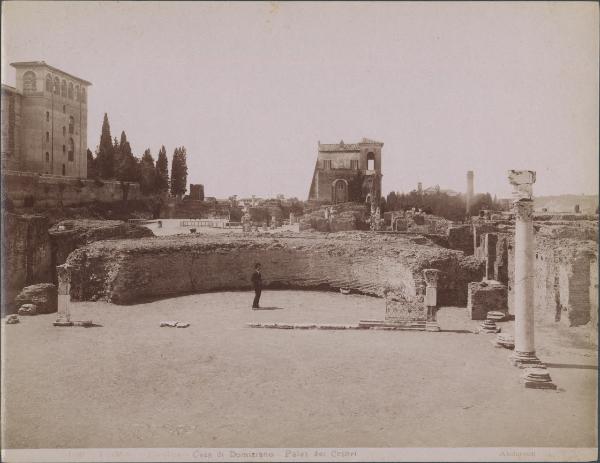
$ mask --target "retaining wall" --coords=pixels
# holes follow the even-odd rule
[[[255,262],[262,262],[264,288],[330,289],[348,288],[364,294],[382,296],[386,290],[393,290],[411,301],[422,300],[425,286],[422,274],[423,268],[437,268],[443,272],[438,283],[438,300],[441,305],[466,306],[467,283],[482,276],[483,266],[480,262],[464,257],[462,253],[435,246],[416,245],[408,240],[369,237],[369,241],[320,238],[256,238],[251,240],[232,236],[203,235],[186,237],[157,237],[140,241],[126,240],[93,243],[77,250],[68,257],[67,264],[72,268],[71,285],[71,297],[78,300],[102,298],[118,304],[129,304],[147,299],[168,297],[197,292],[250,289],[250,276]]]
[[[105,180],[98,181],[86,179],[12,171],[4,171],[2,175],[3,189],[6,195],[16,207],[33,206],[50,207],[80,205],[96,201],[105,202],[120,201],[124,199],[123,189],[127,189],[127,199],[131,200],[144,198],[141,194],[139,184],[126,182],[126,185],[122,186],[121,182]]]

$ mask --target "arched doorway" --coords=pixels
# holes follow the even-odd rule
[[[348,186],[347,181],[342,179],[334,180],[333,187],[333,199],[332,197],[334,203],[342,203],[348,201]]]

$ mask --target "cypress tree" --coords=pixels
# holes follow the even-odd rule
[[[171,175],[171,194],[180,198],[184,195],[187,189],[187,167],[186,156],[187,156],[185,147],[180,147],[175,149],[172,160]]]
[[[159,151],[158,157],[157,159],[155,168],[156,172],[156,186],[155,188],[158,194],[170,191],[169,190],[169,184],[168,161],[164,144]]]
[[[118,149],[118,159],[115,160],[119,163],[116,166],[117,180],[123,181],[134,182],[138,180],[136,173],[137,169],[137,163],[135,158],[133,155],[131,148],[124,131],[122,131],[121,137]]]
[[[152,194],[156,192],[156,172],[154,160],[151,154],[150,149],[146,149],[141,159],[140,164],[140,187],[142,194],[147,195]]]
[[[96,164],[96,160],[93,155],[93,154],[89,148],[87,150],[87,178],[97,178],[98,176],[98,172]]]
[[[108,118],[105,112],[102,128],[101,137],[96,159],[97,170],[101,178],[109,179],[114,177],[114,151]]]

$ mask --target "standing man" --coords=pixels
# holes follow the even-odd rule
[[[252,275],[251,279],[255,293],[254,301],[253,302],[252,309],[259,309],[259,301],[261,294],[262,284],[262,280],[260,270],[261,272],[261,267],[260,263],[255,263],[255,270]]]

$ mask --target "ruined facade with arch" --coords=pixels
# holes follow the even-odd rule
[[[308,199],[325,203],[364,202],[374,194],[378,195],[381,190],[381,151],[384,143],[364,138],[360,142],[347,144],[343,140],[336,144],[326,144],[318,143],[318,154],[310,189]]]
[[[2,142],[1,165],[2,169],[51,175],[82,178],[87,178],[87,106],[86,89],[91,83],[40,61],[33,62],[20,62],[11,64],[16,70],[16,88],[2,84]]]

